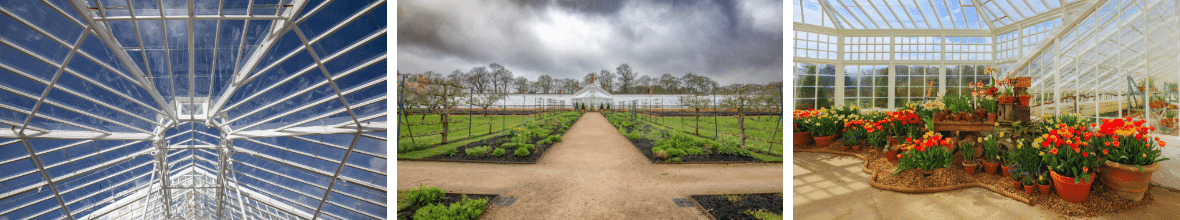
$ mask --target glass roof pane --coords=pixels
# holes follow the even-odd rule
[[[340,207],[321,210],[328,219],[384,218],[385,181],[351,182],[327,191],[335,175],[345,179],[386,178],[385,133],[380,129],[385,122],[386,0],[339,1],[235,0],[193,0],[193,7],[182,1],[133,0],[129,1],[79,1],[77,6],[66,0],[0,3],[0,53],[5,54],[0,66],[0,124],[14,128],[8,133],[0,132],[0,192],[0,219],[60,219],[68,215],[76,219],[180,218],[243,219],[245,215],[287,218],[311,218],[318,207]],[[293,29],[278,31],[273,26],[280,18],[294,23],[298,17],[308,16]],[[255,143],[251,138],[289,140],[277,148]],[[218,15],[258,15],[252,20],[221,20]],[[348,129],[360,120],[370,134]],[[327,137],[333,135],[347,136],[347,142]],[[282,130],[299,125],[300,133]],[[299,39],[294,31],[300,31],[310,42]],[[313,16],[305,15],[313,9],[321,10]],[[188,21],[190,12],[201,18]],[[245,206],[237,207],[239,193]],[[299,49],[310,44],[316,51]],[[15,135],[22,129],[29,136]],[[51,188],[60,194],[44,193]],[[333,87],[343,89],[338,96]],[[353,148],[353,143],[367,145]]]

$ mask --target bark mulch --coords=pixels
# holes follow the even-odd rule
[[[743,219],[758,220],[754,216],[747,213],[748,211],[761,210],[777,214],[782,217],[783,207],[783,195],[780,193],[763,193],[761,194],[745,194],[723,195],[694,195],[690,197],[703,207],[702,208],[716,219]]]
[[[1102,185],[1101,180],[1095,180],[1091,187],[1091,191],[1086,201],[1082,203],[1074,203],[1063,200],[1056,193],[1055,189],[1048,195],[1040,195],[1036,188],[1031,196],[1023,190],[1014,188],[1012,178],[1003,176],[997,173],[1002,172],[999,167],[996,174],[985,174],[981,163],[975,175],[966,175],[960,157],[956,157],[949,168],[936,169],[933,175],[926,177],[917,169],[906,170],[896,175],[898,163],[887,161],[880,147],[864,147],[859,151],[843,150],[843,144],[837,141],[826,147],[816,148],[814,144],[794,148],[796,152],[813,152],[836,153],[851,155],[856,155],[866,160],[864,171],[873,176],[873,187],[894,191],[910,193],[928,193],[945,191],[978,186],[1023,202],[1070,217],[1093,217],[1109,213],[1114,213],[1137,210],[1153,203],[1154,197],[1148,192],[1140,202],[1133,202],[1119,197]]]

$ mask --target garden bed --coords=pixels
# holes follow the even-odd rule
[[[637,140],[629,140],[647,159],[653,163],[739,163],[762,162],[770,162],[758,158],[742,156],[719,154],[714,150],[703,155],[690,155],[680,156],[681,162],[670,162],[666,159],[657,158],[652,149],[656,147],[657,140],[652,139],[658,132],[653,131],[653,126],[646,124],[641,124],[640,130],[647,134]]]
[[[452,203],[456,203],[461,201],[464,195],[470,199],[487,199],[488,203],[484,208],[483,213],[486,213],[487,209],[491,206],[495,199],[498,195],[492,194],[466,194],[450,193],[446,193],[444,199],[438,201],[439,204],[446,206],[450,206]],[[412,220],[415,212],[422,207],[416,207],[412,208],[408,208],[397,210],[397,219],[401,219]]]
[[[695,195],[691,196],[702,208],[715,219],[749,219],[753,220],[769,218],[757,218],[753,212],[761,211],[765,213],[758,215],[764,215],[771,212],[781,218],[783,210],[783,195],[780,193],[763,193],[761,194],[745,194],[723,195]]]
[[[505,154],[500,156],[493,156],[489,153],[483,156],[467,155],[466,150],[469,148],[485,146],[491,146],[491,149],[495,150],[504,143],[508,143],[510,138],[506,135],[492,137],[481,141],[473,142],[457,147],[455,155],[451,156],[444,153],[417,160],[434,161],[459,162],[505,163],[524,164],[534,164],[541,159],[545,152],[558,143],[546,144],[541,144],[537,142],[546,138],[532,138],[529,143],[534,143],[535,151],[531,152],[528,156],[520,157],[513,155],[513,150],[506,149]],[[559,128],[554,128],[551,134],[562,135],[565,133],[559,133]]]
[[[1055,190],[1048,195],[1041,195],[1037,191],[1031,195],[1022,190],[1018,190],[1013,187],[1012,179],[998,174],[983,174],[982,169],[973,175],[967,175],[964,171],[960,158],[956,158],[948,168],[936,169],[932,176],[925,177],[915,169],[906,170],[895,176],[897,163],[888,161],[879,147],[864,147],[859,151],[843,150],[843,145],[837,141],[825,147],[816,147],[812,145],[796,147],[795,152],[808,152],[831,153],[856,156],[865,160],[864,172],[872,175],[872,185],[876,188],[907,193],[929,193],[947,191],[972,187],[981,187],[1016,200],[1067,216],[1076,217],[1092,217],[1108,213],[1122,212],[1140,209],[1152,203],[1154,199],[1150,193],[1145,194],[1142,200],[1138,202],[1133,202],[1119,197],[1103,186],[1100,180],[1095,180],[1091,187],[1091,191],[1087,200],[1082,203],[1074,203],[1063,200],[1057,195]]]

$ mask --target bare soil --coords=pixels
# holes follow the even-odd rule
[[[783,198],[783,194],[771,193],[763,193],[759,194],[718,195],[695,195],[691,197],[716,219],[759,220],[746,212],[750,210],[763,210],[775,213],[782,217]],[[738,201],[732,201],[730,197]]]

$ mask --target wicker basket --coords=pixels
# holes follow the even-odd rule
[[[1031,77],[1015,77],[1015,78],[1011,80],[1015,80],[1016,81],[1012,84],[1016,87],[1020,87],[1027,88],[1031,86]]]

